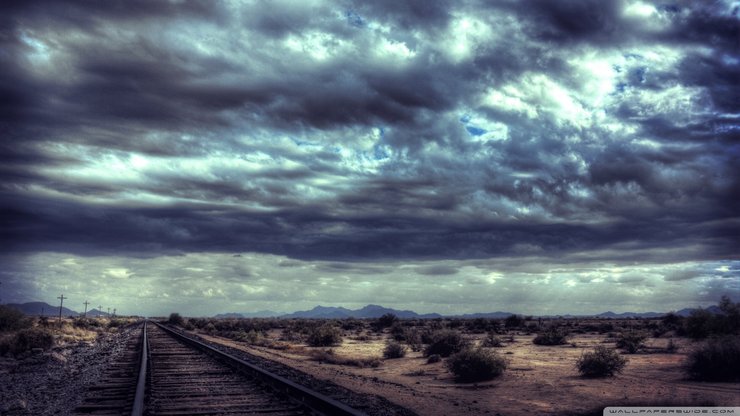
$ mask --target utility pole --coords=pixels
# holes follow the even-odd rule
[[[63,301],[65,298],[63,294],[61,294],[59,298],[58,296],[57,299],[60,299],[59,318],[59,324],[61,328],[62,313]]]
[[[89,304],[90,303],[86,300],[83,304],[85,305],[85,309],[83,314],[83,318],[86,318],[86,314],[87,308]]]
[[[98,308],[98,318],[100,318],[100,315],[102,311],[102,305],[99,305]]]
[[[113,317],[117,316],[116,315],[116,308],[114,308],[113,311]]]
[[[108,307],[107,310],[108,317],[110,317],[110,307]]]

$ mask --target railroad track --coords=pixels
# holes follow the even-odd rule
[[[83,403],[73,410],[75,415],[132,415],[138,384],[139,375],[141,371],[143,357],[142,352],[142,347],[146,342],[144,329],[147,323],[143,323],[140,337],[131,337],[126,344],[124,352],[119,360],[108,367],[104,372],[99,383],[88,388],[88,393]]]
[[[365,414],[343,404],[214,348],[163,326],[149,322],[142,325],[142,335],[130,342],[130,346],[123,358],[104,375],[102,382],[91,388],[83,404],[74,409],[76,415],[184,415],[270,415],[281,416],[304,415],[348,415],[357,416]]]

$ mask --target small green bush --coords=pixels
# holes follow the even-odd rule
[[[383,354],[384,358],[389,359],[403,358],[406,354],[407,350],[406,347],[397,342],[393,341],[387,344],[383,350]]]
[[[28,328],[30,327],[32,323],[30,319],[17,309],[2,305],[0,305],[0,332],[9,331],[13,331]]]
[[[644,342],[647,337],[646,335],[641,333],[635,332],[628,332],[620,334],[616,344],[618,348],[622,348],[626,353],[634,354],[644,347]]]
[[[51,348],[54,344],[54,338],[52,333],[46,330],[38,328],[31,328],[18,331],[11,340],[9,349],[12,354],[21,354],[35,348],[40,348],[45,350]]]
[[[736,334],[740,331],[740,303],[733,303],[728,296],[723,296],[719,303],[719,313],[713,313],[703,309],[694,310],[684,321],[684,327],[682,332],[694,339],[700,339],[712,336],[716,336]]]
[[[689,354],[685,367],[686,372],[690,379],[706,381],[740,381],[740,337],[736,336],[726,336],[718,338],[713,338],[709,340],[702,346]]]
[[[381,360],[375,357],[362,358],[358,357],[344,357],[336,354],[332,348],[327,350],[315,350],[311,352],[311,359],[318,362],[338,365],[351,366],[362,368],[376,368],[380,366]]]
[[[511,315],[504,320],[504,325],[506,329],[518,328],[524,325],[525,324],[525,320],[522,316],[516,315]]]
[[[308,333],[307,340],[308,345],[314,347],[323,347],[334,346],[340,344],[342,340],[342,335],[339,329],[327,324],[321,326],[312,328]]]
[[[491,332],[487,336],[482,342],[482,346],[485,347],[502,347],[504,346],[502,341],[500,337],[498,337],[495,333]]]
[[[180,314],[178,313],[171,313],[169,317],[168,322],[169,324],[177,326],[181,326],[184,324],[184,320]]]
[[[601,377],[612,376],[622,371],[628,361],[616,351],[605,346],[597,346],[593,352],[588,352],[582,355],[577,361],[576,366],[581,375],[585,377]]]
[[[555,327],[551,327],[546,330],[540,333],[533,339],[533,343],[537,345],[563,345],[567,343],[567,333]]]
[[[108,326],[110,328],[114,328],[124,326],[126,322],[125,321],[121,319],[114,318],[109,321]]]
[[[84,329],[97,328],[101,326],[101,324],[99,320],[83,317],[78,317],[73,320],[73,326]],[[42,317],[45,318],[47,317]]]
[[[460,332],[453,330],[441,330],[439,331],[435,331],[432,335],[432,341],[426,348],[424,352],[425,356],[429,356],[434,354],[438,354],[442,357],[448,357],[453,354],[461,351],[468,346],[468,342],[463,338]]]
[[[423,349],[421,332],[415,328],[407,328],[404,334],[405,342],[408,344],[412,351],[417,352],[421,351]]]
[[[454,374],[456,381],[461,382],[475,382],[489,380],[501,375],[507,366],[506,360],[491,350],[487,350],[480,348],[475,349],[467,348],[451,356],[446,363],[449,370]]]
[[[391,313],[386,313],[377,319],[374,326],[379,329],[390,327],[395,323],[398,322],[398,318],[395,314]]]

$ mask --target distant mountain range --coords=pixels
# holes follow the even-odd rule
[[[360,309],[354,310],[341,307],[330,307],[318,306],[308,311],[298,311],[290,314],[279,316],[282,318],[317,318],[330,319],[353,318],[377,318],[389,313],[391,313],[402,319],[415,318],[423,319],[438,318],[443,316],[435,313],[429,314],[421,314],[408,310],[398,310],[370,304]]]
[[[269,310],[263,310],[256,312],[251,312],[239,313],[233,312],[215,315],[214,318],[259,318],[278,317],[286,314],[280,312],[276,312]]]
[[[29,302],[20,304],[14,303],[4,305],[16,309],[27,315],[36,316],[59,316],[59,306],[54,306],[44,302]],[[87,311],[87,317],[94,317],[101,316],[106,317],[110,315],[105,312],[93,309]],[[69,309],[66,307],[62,307],[62,316],[65,317],[82,315],[82,313]]]
[[[255,312],[233,312],[214,315],[215,318],[260,318],[275,317],[288,319],[293,318],[324,319],[365,318],[377,318],[389,313],[393,314],[402,319],[431,319],[444,317],[438,313],[419,314],[410,310],[400,310],[384,307],[379,305],[369,304],[362,308],[353,310],[342,307],[335,307],[317,306],[310,310],[293,312],[288,314],[266,310]],[[44,302],[29,302],[21,304],[9,304],[5,305],[19,310],[25,314],[36,316],[59,316],[59,306],[50,305]],[[585,317],[610,318],[614,319],[625,318],[654,318],[663,316],[668,313],[652,312],[641,313],[631,312],[615,313],[610,311],[594,315],[556,315],[560,317],[568,318]],[[470,319],[476,318],[503,319],[515,314],[510,312],[496,311],[497,312],[478,313],[448,316],[457,318]],[[108,313],[94,309],[87,311],[87,317],[109,317]],[[696,308],[686,308],[672,313],[681,316],[689,316]],[[62,316],[78,316],[82,313],[63,307]],[[711,313],[720,313],[719,306],[711,306],[703,309]]]
[[[438,313],[419,314],[410,310],[399,310],[371,304],[359,309],[354,310],[341,307],[335,307],[317,306],[310,310],[300,311],[288,314],[282,314],[271,311],[263,311],[252,313],[235,313],[219,314],[214,317],[219,318],[275,317],[289,319],[293,318],[312,319],[374,318],[378,318],[385,314],[391,313],[402,319],[431,319],[444,317]],[[563,318],[590,317],[618,319],[631,318],[654,318],[663,316],[668,313],[648,312],[641,313],[633,312],[615,313],[610,311],[594,315],[556,315]],[[446,316],[467,319],[481,318],[494,319],[504,319],[515,314],[511,312],[498,311],[494,312],[466,314],[460,315]],[[688,316],[697,308],[686,308],[673,312],[678,316]],[[719,313],[720,311],[716,305],[704,309],[712,313]],[[556,317],[554,316],[542,316],[546,317]]]
[[[17,304],[6,304],[5,306],[14,308],[22,312],[27,315],[40,316],[59,316],[59,306],[53,306],[43,302],[27,302],[29,303]],[[63,306],[62,311],[62,316],[66,317],[69,316],[77,316],[79,313]]]

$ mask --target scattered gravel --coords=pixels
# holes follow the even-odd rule
[[[121,328],[117,332],[100,334],[96,342],[82,342],[72,345],[54,347],[51,351],[27,355],[18,358],[0,357],[0,414],[9,416],[22,415],[70,415],[75,407],[81,403],[88,387],[98,381],[107,366],[118,359],[125,350],[127,340],[138,333],[132,328]]]

